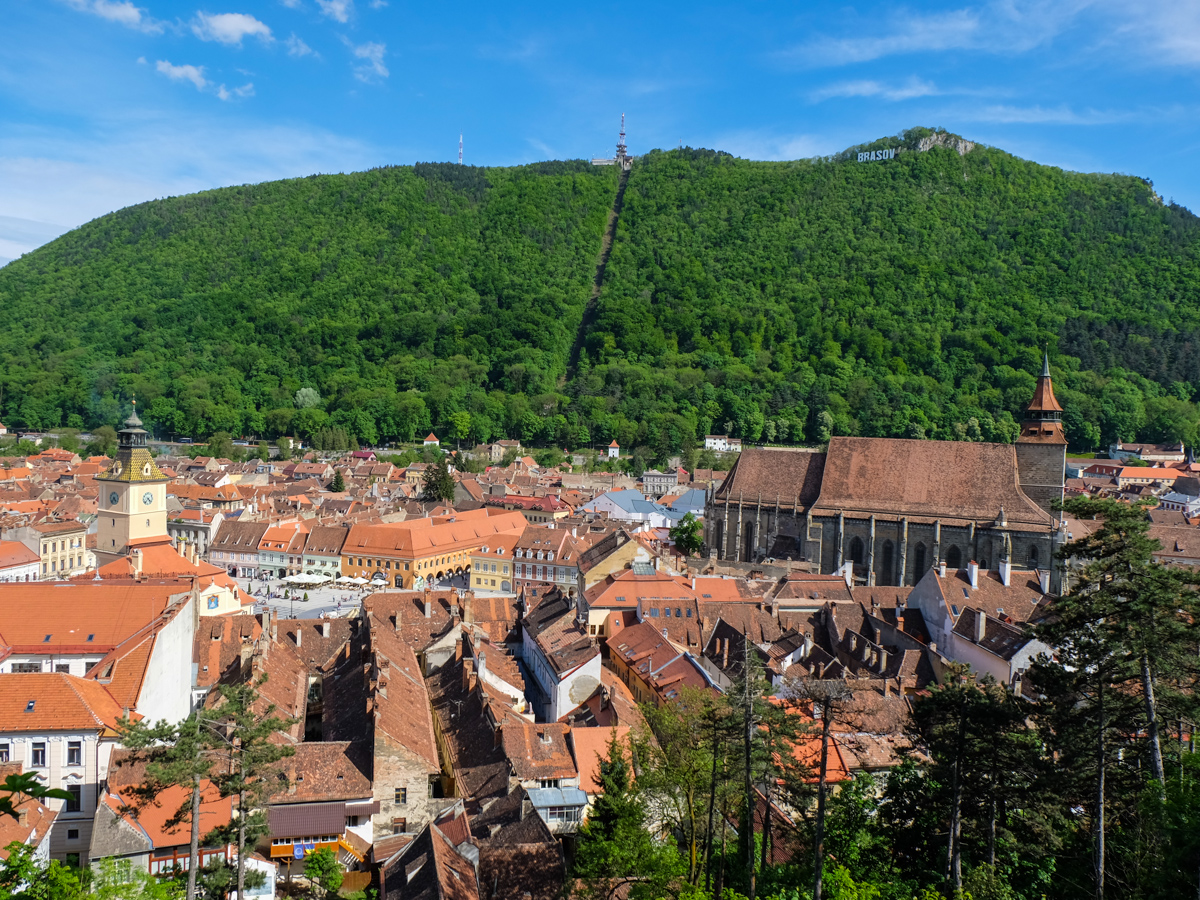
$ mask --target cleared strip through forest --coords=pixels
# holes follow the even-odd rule
[[[583,314],[569,358],[568,377],[573,377],[586,335],[596,317],[599,296],[602,290],[607,263],[610,255],[623,203],[623,197],[630,171],[626,169],[621,172],[617,191],[609,214],[607,227],[603,237],[592,289]]]

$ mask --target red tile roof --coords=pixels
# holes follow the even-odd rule
[[[83,730],[113,733],[123,713],[121,706],[103,686],[94,681],[61,673],[0,673],[0,732]]]

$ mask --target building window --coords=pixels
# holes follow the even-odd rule
[[[863,563],[864,555],[864,545],[862,540],[857,536],[852,539],[850,546],[850,558],[853,563],[860,565]]]
[[[32,744],[31,765],[35,767],[46,767],[46,744],[43,742],[36,742]]]
[[[13,663],[11,671],[14,673],[39,673],[42,671],[41,667],[41,663]]]
[[[392,833],[395,835],[407,833],[407,824],[405,818],[393,818],[392,823]]]
[[[5,763],[10,762],[10,745],[7,743],[0,743],[0,763]]]
[[[539,787],[544,789],[547,788],[552,788],[556,789],[560,787],[560,780],[556,778],[544,778],[539,780]]]
[[[960,569],[962,564],[962,552],[958,546],[951,546],[946,555],[946,563],[948,568],[954,570]]]
[[[394,792],[394,802],[397,804],[407,804],[407,788],[396,788]]]
[[[70,796],[65,802],[65,812],[78,812],[81,810],[82,794],[82,785],[67,785],[65,789]]]
[[[67,747],[67,759],[66,764],[69,766],[78,766],[82,765],[82,741],[69,741]]]
[[[79,840],[79,829],[67,829],[67,840]]]
[[[58,673],[69,674],[70,672],[70,668],[69,664],[65,663],[56,663],[54,672]]]

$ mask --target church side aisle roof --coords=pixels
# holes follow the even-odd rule
[[[798,501],[801,510],[811,506],[817,499],[821,489],[823,471],[826,461],[826,454],[808,450],[765,448],[748,448],[743,450],[730,473],[716,493],[717,499],[735,502],[740,498],[744,503],[757,503],[760,497],[763,504],[774,506],[777,500],[780,505],[790,509]]]

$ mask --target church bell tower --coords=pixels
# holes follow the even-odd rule
[[[148,435],[136,413],[136,401],[133,412],[118,435],[119,441],[117,455],[106,471],[97,477],[100,489],[98,516],[96,557],[98,565],[104,565],[127,555],[132,548],[131,542],[143,542],[148,538],[168,539],[166,504],[166,485],[169,480],[156,465],[147,445]]]
[[[1062,422],[1062,408],[1054,394],[1047,353],[1044,357],[1043,367],[1033,398],[1024,413],[1016,448],[1020,487],[1028,497],[1057,518],[1060,514],[1052,508],[1063,500],[1065,483],[1065,453],[1067,444]]]

